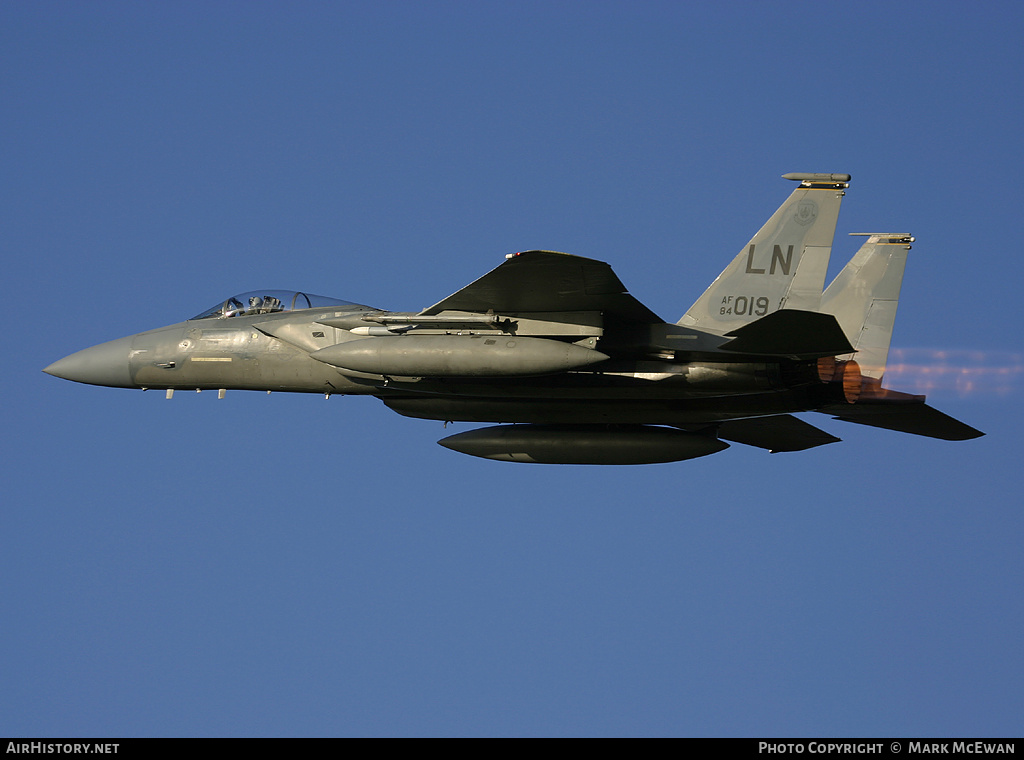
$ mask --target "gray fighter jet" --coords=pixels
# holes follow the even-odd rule
[[[800,184],[689,310],[672,325],[631,296],[607,263],[568,254],[538,250],[509,254],[500,266],[422,312],[394,312],[304,293],[264,290],[233,296],[187,321],[94,346],[59,360],[43,371],[76,382],[113,387],[174,390],[258,390],[375,396],[398,414],[424,419],[497,424],[445,437],[439,444],[465,454],[512,462],[583,464],[641,464],[685,460],[721,451],[732,441],[776,451],[797,451],[841,440],[791,415],[795,412],[820,412],[845,421],[948,440],[967,440],[983,434],[925,404],[925,398],[883,388],[882,383],[907,253],[914,238],[905,233],[867,233],[863,246],[823,293],[839,208],[851,177],[844,174],[791,173],[783,176]]]

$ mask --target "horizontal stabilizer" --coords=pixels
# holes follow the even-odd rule
[[[718,425],[718,436],[723,439],[768,450],[772,453],[804,450],[842,440],[804,421],[790,415],[783,414],[771,416],[728,421]]]
[[[950,441],[968,440],[980,437],[985,434],[923,403],[873,403],[869,402],[849,405],[835,405],[819,409],[823,413],[834,414],[836,419],[859,424]]]
[[[854,351],[834,315],[808,311],[784,309],[772,313],[727,334],[732,340],[720,346],[721,350],[746,354],[784,356],[799,359],[807,359],[844,354]]]

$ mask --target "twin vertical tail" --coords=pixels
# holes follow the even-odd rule
[[[882,388],[907,255],[914,239],[906,233],[866,233],[868,239],[824,292],[822,292],[841,202],[851,176],[847,174],[792,174],[782,175],[801,184],[676,324],[732,338],[718,347],[721,351],[817,360],[820,380],[838,380],[843,398],[816,409],[844,421],[948,440],[967,440],[984,434],[924,404],[924,398]]]
[[[851,176],[846,174],[791,173],[782,176],[801,183],[681,319],[677,324],[723,335],[729,333],[780,309],[819,311],[840,205]]]
[[[823,294],[823,289],[841,202],[850,179],[850,175],[793,173],[782,176],[801,183],[682,318],[677,323],[718,334],[742,337],[724,346],[728,350],[741,350],[749,345],[752,353],[768,348],[768,342],[759,333],[767,331],[792,333],[801,327],[821,337],[823,350],[840,343],[835,340],[824,340],[825,325],[805,314],[779,315],[756,326],[747,326],[777,311],[816,312],[834,317],[854,352],[836,357],[848,360],[854,357],[863,376],[880,382],[885,368],[911,235],[904,233],[865,233],[868,239]]]

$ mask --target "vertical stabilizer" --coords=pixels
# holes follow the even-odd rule
[[[856,349],[856,359],[863,375],[880,380],[884,374],[904,272],[907,253],[914,238],[904,233],[861,233],[868,235],[868,239],[830,285],[822,296],[821,311],[835,316],[850,342]]]
[[[748,243],[677,324],[721,334],[728,333],[781,308],[818,311],[841,201],[851,176],[845,174],[792,173],[782,177],[801,182],[799,186]]]

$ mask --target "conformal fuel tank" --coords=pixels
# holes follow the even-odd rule
[[[380,375],[423,377],[491,377],[537,375],[567,371],[604,361],[608,356],[596,350],[557,340],[530,337],[470,335],[406,335],[402,336],[358,339],[325,348],[310,354],[313,358],[339,368]]]
[[[454,435],[438,441],[439,445],[464,454],[501,461],[553,464],[646,464],[679,461],[708,455],[728,448],[728,444],[713,437],[665,427],[638,425],[610,426],[596,425],[568,426],[523,424],[486,427]]]

